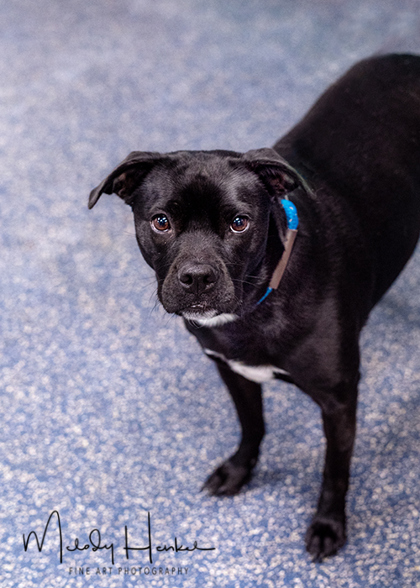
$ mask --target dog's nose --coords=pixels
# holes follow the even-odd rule
[[[179,282],[186,291],[194,294],[199,295],[212,289],[217,279],[217,274],[214,268],[207,264],[196,264],[185,266],[179,270],[178,275]]]

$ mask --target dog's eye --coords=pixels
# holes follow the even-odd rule
[[[171,227],[168,218],[163,214],[159,214],[154,217],[151,222],[152,226],[153,229],[159,232],[168,232]]]
[[[239,233],[243,232],[248,229],[249,225],[249,220],[247,217],[238,215],[233,220],[230,226],[231,231],[236,232],[234,233]]]

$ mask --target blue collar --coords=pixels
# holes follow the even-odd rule
[[[287,230],[284,242],[284,251],[274,271],[269,284],[265,293],[257,303],[257,306],[263,302],[273,290],[277,289],[281,280],[287,265],[292,249],[297,233],[299,221],[296,206],[290,201],[286,199],[282,199],[281,202],[284,211],[286,215],[287,223]]]

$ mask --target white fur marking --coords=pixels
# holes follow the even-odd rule
[[[214,327],[223,325],[233,321],[237,320],[238,316],[233,314],[222,313],[222,314],[207,318],[199,315],[195,317],[194,315],[189,314],[183,316],[188,320],[195,323],[200,326],[209,327]]]
[[[286,371],[271,365],[249,366],[239,361],[226,359],[224,355],[209,349],[204,349],[204,351],[208,356],[217,358],[222,360],[229,366],[231,370],[247,379],[257,383],[263,383],[275,379],[275,375],[278,374],[289,375]]]

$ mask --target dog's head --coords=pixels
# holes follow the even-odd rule
[[[272,149],[259,149],[242,154],[225,151],[178,152],[165,154],[146,152],[133,152],[110,173],[100,185],[90,193],[89,209],[95,205],[102,193],[116,194],[133,208],[137,241],[147,263],[155,270],[158,284],[158,296],[166,311],[180,315],[189,320],[212,321],[216,323],[241,314],[247,301],[247,288],[252,284],[254,290],[263,287],[262,281],[266,278],[261,271],[266,255],[269,227],[275,223],[277,235],[281,237],[286,228],[286,221],[278,199],[302,184],[302,180],[294,169]]]

